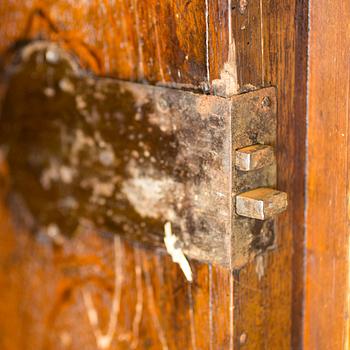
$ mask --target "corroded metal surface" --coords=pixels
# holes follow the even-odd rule
[[[157,248],[163,248],[164,222],[171,222],[173,231],[179,238],[184,252],[190,257],[235,268],[241,266],[253,256],[274,244],[272,221],[263,222],[237,216],[234,209],[234,199],[236,194],[261,186],[275,187],[275,164],[254,171],[244,172],[234,168],[235,149],[255,144],[274,145],[276,110],[275,92],[273,88],[264,89],[226,99],[183,91],[106,79],[98,79],[80,70],[74,60],[56,46],[38,41],[22,50],[16,64],[6,71],[7,89],[2,108],[0,128],[0,143],[5,151],[11,174],[11,191],[9,200],[34,231],[42,230],[51,236],[74,235],[81,225],[90,225]]]
[[[287,209],[287,194],[283,192],[269,188],[259,188],[246,192],[242,193],[236,196],[236,211],[239,215],[262,220],[273,217]]]
[[[275,162],[275,157],[274,150],[272,146],[266,145],[257,144],[257,145],[250,146],[242,148],[236,151],[235,164],[238,169],[244,171],[251,171],[259,169],[267,166]]]

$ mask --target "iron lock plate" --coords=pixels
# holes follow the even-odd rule
[[[275,244],[273,219],[262,220],[241,216],[236,213],[236,196],[243,192],[262,187],[276,187],[276,163],[272,160],[254,170],[240,169],[237,165],[237,150],[253,145],[275,146],[276,132],[276,93],[274,87],[257,90],[228,98],[206,95],[163,87],[93,77],[78,67],[73,58],[56,46],[40,42],[28,46],[20,52],[20,57],[3,75],[7,80],[0,125],[0,139],[10,170],[11,186],[9,200],[15,203],[17,213],[25,213],[33,231],[51,231],[72,237],[83,225],[89,225],[105,232],[119,235],[155,248],[164,249],[164,224],[170,222],[183,250],[189,257],[234,268],[241,267],[257,254]]]

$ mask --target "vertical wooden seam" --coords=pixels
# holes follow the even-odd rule
[[[304,172],[302,187],[302,203],[296,203],[297,207],[302,206],[303,216],[303,221],[293,226],[292,230],[293,235],[292,274],[292,291],[291,316],[292,320],[291,343],[293,349],[301,349],[303,341],[303,333],[304,311],[303,313],[305,291],[304,286],[306,277],[305,272],[306,231],[307,205],[306,187],[307,179],[307,129],[308,107],[308,78],[309,56],[308,48],[309,38],[309,0],[301,0],[296,3],[295,16],[296,39],[295,56],[295,73],[294,96],[294,109],[296,118],[303,118],[303,129],[299,127],[299,132],[295,134],[296,139],[295,141],[297,149],[296,167],[302,167]],[[299,217],[297,213],[293,212],[292,221]]]
[[[210,69],[209,50],[209,15],[210,17],[209,8],[209,0],[205,0],[205,15],[206,31],[205,35],[206,45],[206,78],[208,86],[209,88],[210,82]]]
[[[263,6],[262,1],[264,0],[260,0],[260,5],[259,3],[260,11],[260,28],[261,46],[261,82],[263,86],[265,82],[265,72],[264,53],[264,37],[263,14]]]
[[[137,37],[138,57],[138,66],[137,64],[138,70],[138,79],[141,80],[144,78],[144,74],[143,57],[143,52],[142,43],[141,39],[139,18],[137,6],[137,1],[139,0],[133,0],[133,6],[135,19],[136,33]]]

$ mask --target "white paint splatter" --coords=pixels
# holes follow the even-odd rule
[[[55,243],[59,245],[63,245],[65,241],[65,239],[63,235],[61,233],[57,225],[52,223],[48,225],[48,226],[46,229],[46,233]]]
[[[53,47],[47,50],[45,55],[46,61],[52,64],[57,64],[60,59],[60,55],[57,49]]]
[[[163,221],[174,221],[178,219],[175,211],[173,207],[172,194],[175,192],[181,199],[184,195],[184,185],[176,182],[170,177],[163,176],[151,167],[139,168],[134,161],[130,161],[127,168],[131,178],[123,182],[122,187],[122,192],[127,198],[137,212],[143,217],[150,217],[156,219],[160,219]]]
[[[63,79],[59,81],[59,88],[63,91],[67,93],[73,94],[75,92],[75,88],[73,83],[68,79],[67,78],[63,78]]]
[[[179,264],[179,265],[185,276],[187,280],[187,281],[192,282],[192,273],[191,268],[188,261],[180,247],[177,247],[178,238],[172,232],[171,224],[170,222],[166,222],[164,226],[164,234],[165,232],[164,242],[168,253],[172,258],[173,262]]]
[[[53,182],[58,182],[60,181],[66,184],[70,184],[73,180],[75,175],[76,175],[75,171],[71,168],[67,166],[64,165],[60,165],[58,161],[54,159],[51,159],[48,168],[45,169],[41,175],[40,180],[42,187],[47,190],[51,188]]]

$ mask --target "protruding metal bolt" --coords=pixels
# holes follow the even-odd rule
[[[253,190],[240,194],[236,196],[236,211],[238,215],[261,220],[265,220],[274,216],[284,211],[287,207],[288,203],[287,198],[287,194],[284,192],[269,188],[260,188]]]
[[[263,145],[257,144],[258,145],[253,145],[236,150],[235,164],[238,169],[244,171],[249,171],[259,169],[272,164],[275,160],[274,150],[272,146],[267,145]]]

